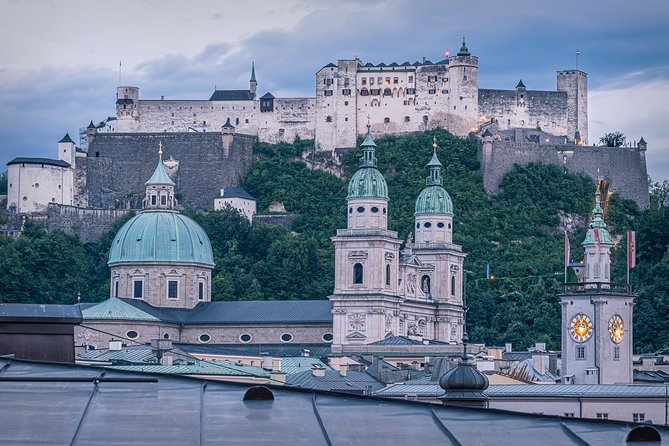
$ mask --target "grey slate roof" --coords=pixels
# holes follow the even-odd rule
[[[349,371],[346,376],[342,376],[338,371],[330,370],[325,370],[324,376],[320,377],[314,376],[311,370],[287,376],[286,381],[286,385],[308,389],[349,393],[358,394],[370,394],[384,387],[384,384],[365,372],[353,371]]]
[[[51,165],[61,167],[70,167],[70,164],[64,161],[60,160],[46,158],[32,157],[17,157],[7,163],[7,165],[20,164],[38,164]]]
[[[242,198],[255,201],[255,198],[253,197],[240,186],[226,186],[223,193],[222,198]]]
[[[19,323],[48,323],[71,324],[80,324],[82,321],[82,313],[78,305],[55,305],[51,304],[47,305],[35,304],[0,303],[0,323],[8,323],[12,322]]]
[[[74,142],[69,135],[69,133],[66,133],[64,137],[59,141],[57,142],[62,143],[74,143]],[[92,121],[91,122],[92,124]]]
[[[260,99],[273,99],[276,97],[269,92],[265,93]]]
[[[253,100],[253,94],[251,94],[250,90],[215,90],[209,100],[212,101],[226,101],[249,100]]]
[[[281,364],[280,371],[289,375],[310,371],[315,366],[331,370],[331,367],[316,357],[308,357],[299,356],[295,357],[287,357],[281,358]]]
[[[302,355],[303,350],[309,350],[309,354],[311,358],[322,358],[328,356],[331,350],[330,344],[310,344],[292,343],[270,344],[190,344],[174,343],[173,345],[181,350],[193,354],[197,354],[253,356],[259,356],[262,354],[267,354],[274,357],[296,357]]]
[[[143,374],[110,370],[81,366],[22,361],[0,358],[0,425],[4,426],[2,442],[6,444],[39,444],[47,439],[50,444],[160,445],[225,444],[233,445],[248,444],[251,438],[256,444],[284,444],[311,446],[325,444],[369,445],[404,444],[437,445],[550,445],[623,445],[634,424],[603,420],[588,420],[516,413],[498,410],[446,407],[428,404],[268,386],[273,395],[273,400],[242,401],[250,385],[209,381],[162,374]],[[664,442],[669,441],[669,428],[654,426]]]

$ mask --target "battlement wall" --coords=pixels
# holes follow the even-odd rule
[[[140,208],[145,192],[145,182],[151,175],[157,163],[158,144],[162,142],[167,171],[176,184],[177,198],[181,204],[192,206],[199,209],[211,209],[223,186],[237,185],[251,168],[254,161],[252,147],[255,137],[241,134],[225,135],[219,133],[207,132],[203,133],[136,133],[98,134],[89,146],[88,156],[85,163],[80,163],[81,168],[86,168],[86,183],[80,192],[87,196],[88,206],[96,208]]]
[[[645,151],[628,147],[566,146],[498,141],[487,144],[483,142],[481,155],[484,187],[488,193],[498,193],[503,176],[517,165],[523,166],[533,162],[557,165],[570,172],[586,174],[595,180],[599,174],[609,181],[612,190],[619,193],[624,197],[635,201],[640,207],[645,208],[649,203],[648,182]]]
[[[112,228],[118,219],[134,211],[130,209],[97,209],[85,208],[56,204],[49,204],[46,214],[46,219],[38,219],[33,221],[44,226],[48,231],[59,230],[71,235],[78,235],[84,243],[96,242],[108,231]]]

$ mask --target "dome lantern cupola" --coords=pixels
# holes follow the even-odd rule
[[[605,222],[603,219],[603,210],[601,206],[601,194],[598,183],[595,195],[595,205],[592,211],[593,215],[583,243],[586,269],[585,276],[586,288],[600,287],[605,288],[610,288],[610,251],[613,243]],[[588,283],[593,284],[588,287]]]
[[[152,175],[145,184],[146,188],[146,194],[143,204],[145,209],[165,209],[167,210],[174,209],[177,203],[174,197],[174,190],[175,184],[166,172],[162,158],[163,152],[162,141],[159,145],[159,158],[158,163]]]
[[[388,186],[383,176],[376,167],[377,163],[375,152],[376,145],[370,133],[370,126],[369,122],[367,133],[360,147],[363,153],[360,162],[360,167],[351,178],[348,187],[348,228],[383,229],[387,229]]]
[[[420,193],[416,201],[415,210],[416,228],[416,243],[452,243],[452,227],[453,207],[451,199],[448,193],[443,187],[443,178],[441,174],[441,165],[436,152],[437,147],[436,138],[433,138],[433,155],[426,167],[428,172],[426,180],[426,186]]]

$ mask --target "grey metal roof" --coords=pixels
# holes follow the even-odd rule
[[[331,351],[331,345],[326,343],[320,344],[307,344],[293,343],[271,344],[188,344],[174,343],[173,345],[184,351],[192,354],[229,355],[252,356],[259,356],[262,354],[267,354],[274,357],[292,357],[301,356],[304,350],[309,350],[309,357],[318,358],[327,357]]]
[[[11,322],[44,323],[77,324],[82,323],[82,313],[80,309],[77,305],[56,305],[8,303],[0,303],[0,322],[5,323]]]
[[[215,90],[209,100],[212,101],[224,101],[247,100],[253,100],[253,94],[251,94],[250,90]]]
[[[121,371],[126,371],[148,373],[155,373],[181,375],[200,375],[233,376],[264,377],[269,377],[269,372],[261,368],[247,365],[242,365],[229,361],[224,360],[222,361],[195,361],[191,363],[174,364],[170,366],[158,364],[128,365],[120,365],[104,366],[104,368]]]
[[[543,385],[531,384],[513,384],[511,385],[491,385],[483,393],[491,398],[534,397],[573,398],[577,397],[586,398],[665,398],[665,386],[651,385],[611,385],[607,384],[589,385],[547,384]],[[403,383],[395,383],[375,392],[375,395],[385,397],[401,397],[408,394],[413,394],[424,397],[437,397],[444,394],[444,390],[437,384]]]
[[[646,371],[634,369],[633,372],[633,382],[642,382],[665,383],[669,383],[669,375],[665,372],[660,370],[656,371]]]
[[[134,345],[125,347],[120,350],[99,349],[93,350],[86,350],[78,355],[76,359],[80,360],[102,362],[139,363],[157,362],[156,354],[157,350],[148,345]]]
[[[149,313],[130,304],[127,299],[111,298],[96,305],[85,308],[82,312],[83,318],[87,320],[122,320],[145,321],[158,321],[159,319]]]
[[[423,341],[419,340],[411,339],[405,336],[392,336],[369,344],[372,345],[448,345],[448,343],[434,340],[427,340],[427,339]]]
[[[222,198],[242,198],[256,201],[254,200],[256,199],[252,196],[241,187],[239,186],[226,186],[223,193]]]
[[[276,97],[269,92],[265,93],[260,99],[273,99]]]
[[[324,376],[315,376],[311,370],[287,376],[286,381],[286,385],[308,389],[359,394],[369,394],[384,387],[384,384],[365,372],[354,371],[350,371],[343,377],[338,371],[332,370],[324,370]]]
[[[273,324],[277,323],[292,324],[332,324],[332,303],[327,300],[301,300],[297,301],[228,301],[200,303],[192,310],[185,322],[192,325],[201,324],[219,324],[223,323],[234,324]]]
[[[309,446],[331,444],[366,445],[378,444],[463,445],[584,445],[624,445],[633,424],[615,421],[574,419],[528,414],[520,414],[498,410],[445,407],[429,404],[266,386],[273,394],[273,400],[242,400],[251,386],[160,374],[142,374],[89,367],[0,359],[0,425],[4,426],[2,440],[6,444],[70,444],[141,445],[244,444],[285,444]],[[669,441],[669,428],[654,426],[665,442]]]
[[[20,164],[36,164],[51,165],[61,167],[70,167],[70,164],[64,161],[60,160],[46,158],[32,157],[17,157],[7,163],[7,165]]]
[[[281,358],[281,364],[280,368],[281,372],[291,375],[304,372],[305,371],[311,371],[312,368],[317,367],[325,368],[332,371],[331,367],[316,357],[310,357],[298,356],[296,357],[285,357]]]

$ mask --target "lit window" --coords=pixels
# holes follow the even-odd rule
[[[169,280],[168,283],[168,299],[177,299],[178,297],[178,281],[174,280]]]

